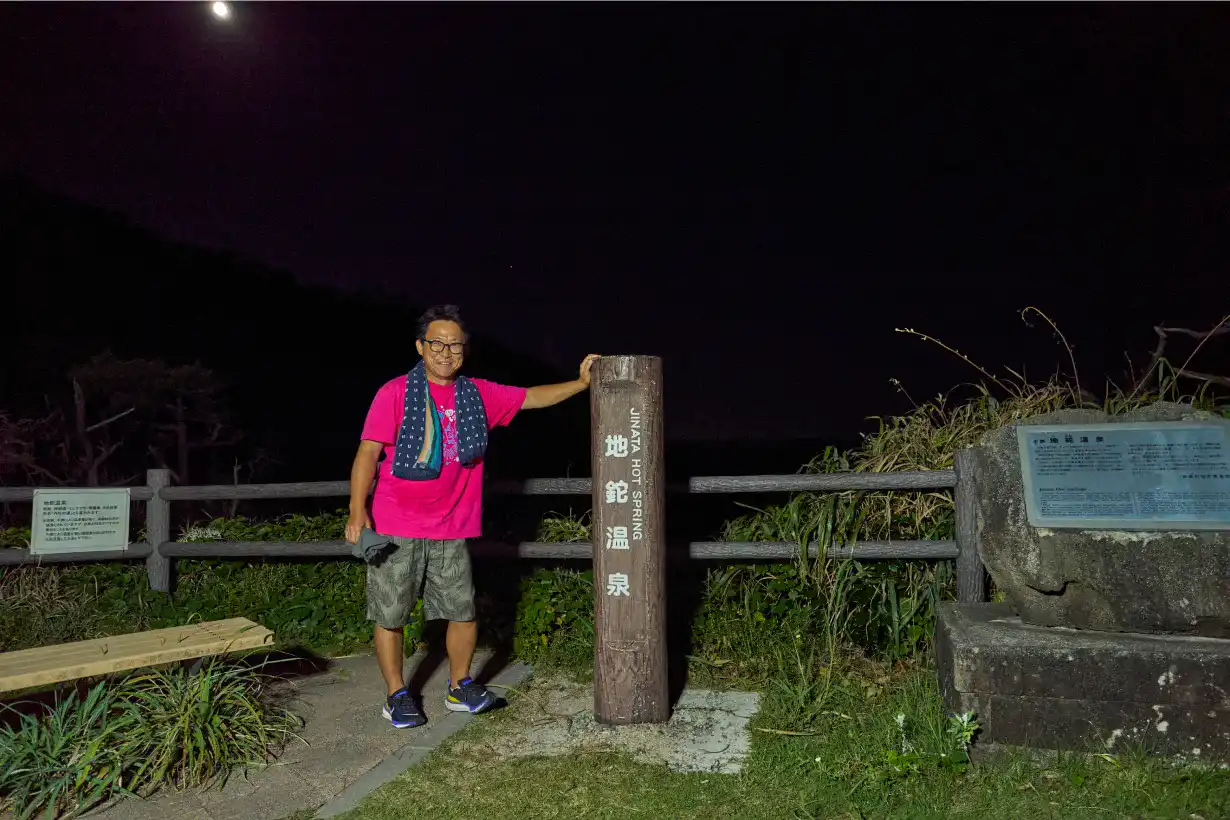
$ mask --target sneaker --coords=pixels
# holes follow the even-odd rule
[[[453,688],[450,680],[448,694],[445,701],[446,708],[452,711],[476,714],[486,711],[495,705],[498,698],[484,686],[467,677],[461,681],[457,687]]]
[[[382,713],[384,718],[390,721],[394,728],[408,728],[422,725],[427,722],[427,718],[412,695],[407,690],[403,689],[388,697]]]

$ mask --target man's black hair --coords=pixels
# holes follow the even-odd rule
[[[454,305],[437,305],[429,308],[419,317],[416,328],[416,339],[425,341],[428,328],[431,323],[437,321],[449,321],[455,323],[460,327],[463,334],[468,338],[468,332],[460,314],[459,308]]]

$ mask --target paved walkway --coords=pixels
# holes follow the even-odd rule
[[[180,820],[278,820],[314,810],[317,817],[331,817],[353,808],[362,798],[406,770],[474,717],[447,711],[442,701],[448,671],[446,661],[431,659],[427,665],[435,665],[422,689],[429,723],[420,728],[396,730],[382,717],[380,697],[384,687],[373,656],[359,656],[333,661],[328,671],[295,680],[296,710],[306,721],[300,734],[305,742],[293,741],[280,759],[269,768],[234,774],[222,790],[159,793],[144,801],[125,799],[87,815],[98,820],[151,820],[169,818]],[[529,675],[529,667],[513,663],[490,677],[484,668],[491,657],[480,652],[473,668],[499,693],[497,686],[516,686]],[[427,673],[421,652],[409,661],[417,680]]]

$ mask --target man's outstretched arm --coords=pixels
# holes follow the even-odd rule
[[[590,385],[590,372],[594,361],[599,358],[598,354],[591,354],[583,360],[580,367],[578,379],[567,382],[528,388],[521,409],[526,410],[545,408],[559,403],[588,389]]]

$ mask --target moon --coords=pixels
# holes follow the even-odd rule
[[[231,15],[231,10],[229,5],[225,2],[217,1],[219,2],[214,2],[211,7],[213,13],[218,19],[225,20],[229,19]]]

